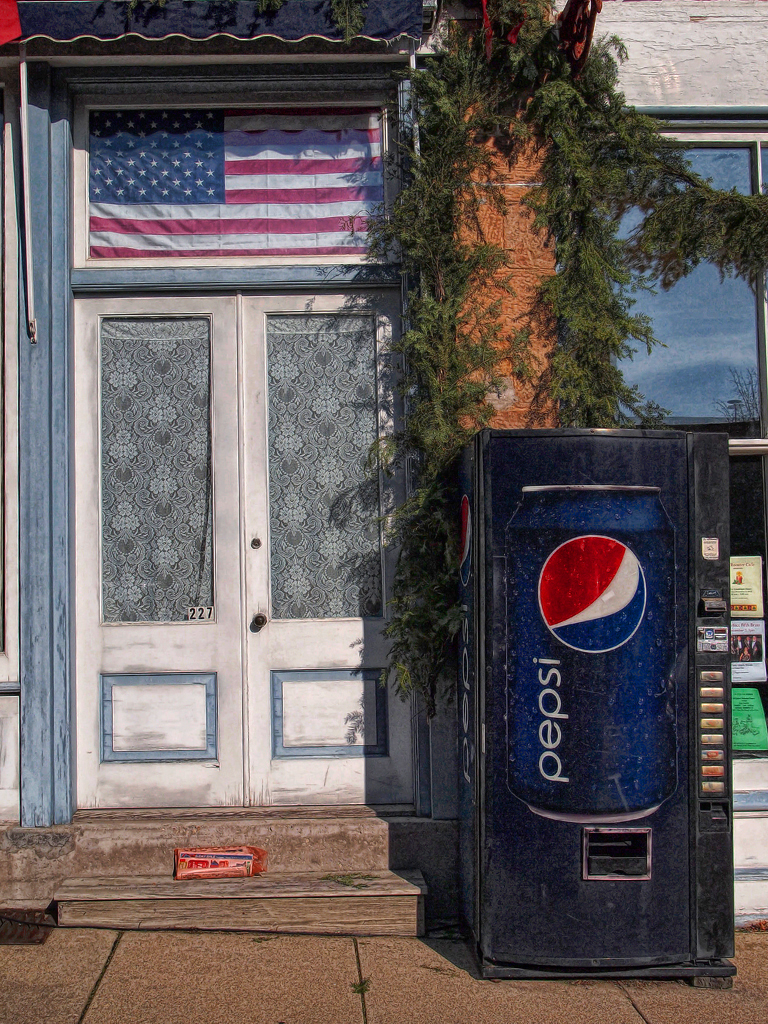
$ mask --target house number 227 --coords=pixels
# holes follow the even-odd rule
[[[189,606],[187,609],[187,621],[205,621],[213,619],[214,606]]]

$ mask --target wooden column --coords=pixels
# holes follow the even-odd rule
[[[73,809],[71,750],[70,652],[69,365],[69,254],[68,237],[70,128],[65,103],[55,111],[51,69],[43,62],[29,65],[30,188],[32,203],[30,236],[23,241],[33,259],[38,341],[32,345],[26,331],[26,316],[20,295],[19,385],[20,650],[21,825],[42,826],[70,821]]]

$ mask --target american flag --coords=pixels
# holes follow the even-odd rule
[[[307,256],[364,254],[368,217],[383,201],[383,187],[380,110],[199,110],[170,108],[163,110],[103,110],[90,113],[89,242],[91,257]]]

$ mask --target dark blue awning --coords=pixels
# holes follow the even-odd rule
[[[198,41],[224,35],[237,39],[253,39],[266,36],[294,42],[311,36],[333,41],[343,41],[343,34],[335,24],[331,15],[331,0],[286,0],[278,11],[259,12],[257,0],[167,0],[163,7],[141,0],[131,11],[129,3],[112,0],[22,0],[18,4],[23,39],[43,38],[55,41],[72,41],[82,38],[113,40],[129,35],[154,40],[177,36]],[[422,0],[369,0],[365,13],[365,23],[359,37],[389,42],[403,36],[420,39],[422,25]]]

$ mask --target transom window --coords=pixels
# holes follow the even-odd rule
[[[87,252],[89,260],[162,258],[172,260],[200,257],[364,257],[368,219],[384,200],[381,109],[329,107],[302,111],[210,108],[168,108],[162,109],[91,109],[88,114]]]

